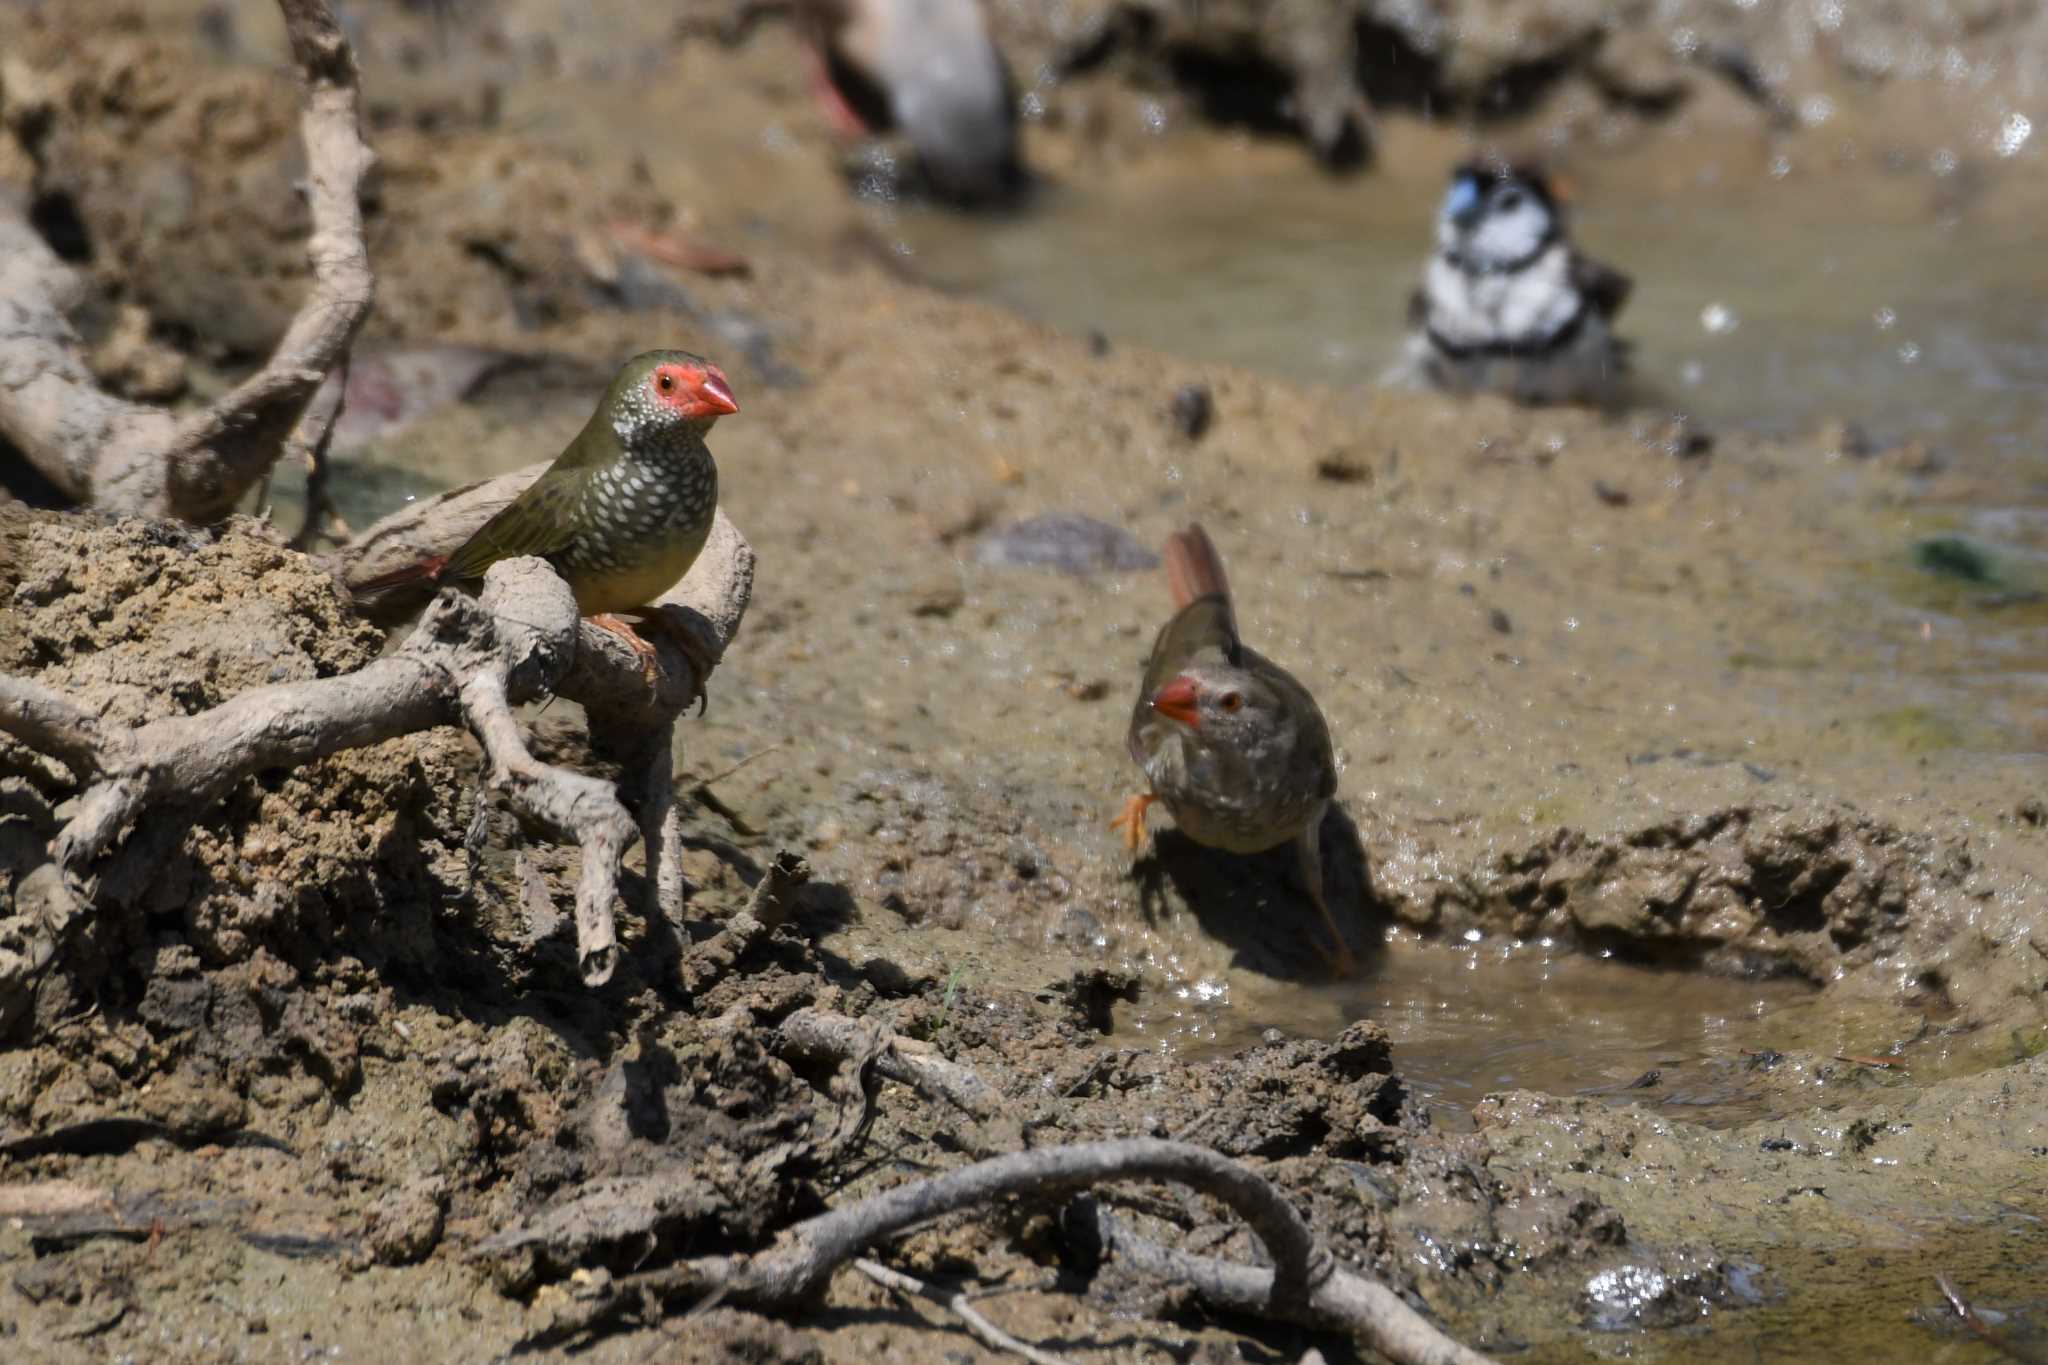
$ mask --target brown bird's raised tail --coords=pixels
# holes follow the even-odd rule
[[[1187,528],[1168,536],[1164,548],[1164,559],[1172,601],[1176,611],[1201,597],[1213,595],[1229,600],[1230,590],[1225,570],[1219,554],[1200,524],[1190,524]]]
[[[431,556],[420,561],[372,578],[350,588],[351,595],[358,598],[373,597],[398,588],[414,584],[437,582],[448,561],[448,556]]]

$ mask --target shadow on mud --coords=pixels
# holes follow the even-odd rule
[[[1173,828],[1156,832],[1152,852],[1134,867],[1148,923],[1169,911],[1167,884],[1194,915],[1203,932],[1232,949],[1232,965],[1279,978],[1328,979],[1327,932],[1302,881],[1293,843],[1247,857],[1206,848]],[[1382,927],[1389,916],[1374,891],[1362,840],[1350,814],[1333,802],[1322,826],[1321,841],[1326,896],[1363,976],[1375,971],[1383,954]]]

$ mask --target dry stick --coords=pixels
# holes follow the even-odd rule
[[[296,551],[307,552],[326,526],[335,528],[331,537],[336,545],[345,545],[352,533],[334,505],[330,484],[333,467],[329,458],[334,432],[346,408],[346,394],[352,357],[346,350],[339,361],[333,401],[321,412],[318,398],[308,409],[303,426],[318,424],[318,433],[305,452],[306,478],[304,501],[304,519],[299,530],[287,544]]]
[[[312,287],[266,365],[212,406],[184,422],[162,409],[113,397],[100,388],[85,362],[83,343],[65,315],[77,295],[77,275],[62,264],[11,206],[0,205],[0,432],[51,482],[73,500],[116,512],[205,523],[221,520],[270,469],[326,375],[346,350],[369,310],[373,289],[357,195],[373,159],[359,133],[357,72],[351,50],[326,0],[279,0],[292,56],[305,90],[301,127],[306,149]]]
[[[1033,1365],[1073,1365],[1067,1358],[1043,1350],[1010,1336],[992,1323],[971,1304],[964,1292],[946,1293],[918,1279],[865,1258],[858,1258],[853,1263],[856,1269],[877,1283],[895,1292],[924,1298],[945,1308],[959,1318],[976,1338],[992,1349],[1017,1355]]]
[[[1937,1271],[1935,1279],[1938,1288],[1960,1320],[1977,1336],[1995,1349],[2024,1365],[2042,1365],[2043,1355],[2024,1350],[2006,1336],[1996,1331],[1956,1289],[1945,1273]]]
[[[600,984],[610,978],[616,964],[617,948],[613,909],[620,861],[636,830],[610,783],[540,762],[528,751],[509,703],[503,674],[484,669],[461,685],[462,715],[490,759],[489,787],[508,796],[517,810],[559,838],[577,840],[583,855],[576,900],[575,919],[580,968],[587,984]]]
[[[882,1076],[930,1097],[939,1098],[977,1119],[989,1118],[1001,1110],[1001,1095],[971,1068],[937,1056],[925,1045],[898,1035],[889,1035],[875,1065]],[[807,1007],[788,1015],[779,1025],[772,1050],[804,1057],[843,1060],[861,1054],[869,1025],[843,1015]]]
[[[941,1216],[1011,1195],[1090,1187],[1111,1180],[1143,1179],[1184,1184],[1221,1200],[1247,1221],[1277,1265],[1270,1270],[1179,1254],[1126,1234],[1104,1215],[1097,1215],[1097,1231],[1127,1262],[1199,1288],[1216,1306],[1328,1330],[1348,1331],[1400,1365],[1487,1365],[1488,1358],[1453,1341],[1384,1287],[1337,1268],[1300,1215],[1277,1188],[1255,1173],[1211,1150],[1153,1139],[1124,1139],[1041,1149],[995,1157],[945,1174],[907,1184],[797,1224],[771,1249],[753,1256],[700,1258],[622,1277],[615,1283],[620,1295],[580,1309],[580,1321],[559,1324],[550,1337],[593,1323],[619,1310],[622,1297],[695,1298],[713,1291],[763,1309],[793,1309],[812,1302],[835,1271],[866,1247]]]
[[[1281,1317],[1306,1327],[1354,1334],[1379,1353],[1404,1365],[1487,1365],[1489,1358],[1450,1339],[1383,1285],[1337,1267],[1304,1305],[1276,1306],[1275,1271],[1177,1251],[1128,1232],[1098,1204],[1091,1207],[1096,1235],[1105,1249],[1139,1272],[1192,1288],[1213,1308],[1258,1316]]]

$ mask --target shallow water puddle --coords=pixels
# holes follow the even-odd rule
[[[1118,1041],[1152,1040],[1192,1059],[1235,1053],[1272,1028],[1293,1036],[1332,1037],[1354,1018],[1372,1018],[1387,1028],[1404,1075],[1441,1121],[1462,1123],[1485,1094],[1516,1089],[1616,1097],[1719,1125],[1764,1117],[1775,1106],[1758,1094],[1755,1067],[1772,1048],[1817,1045],[1804,1007],[1816,998],[1812,987],[1789,979],[1750,981],[1687,972],[1654,970],[1532,946],[1510,951],[1428,945],[1405,938],[1394,941],[1363,981],[1307,987],[1248,973],[1234,974],[1227,995],[1190,988],[1175,1005],[1136,1009]]]

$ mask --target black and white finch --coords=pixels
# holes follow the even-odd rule
[[[1627,344],[1614,336],[1611,323],[1631,292],[1629,277],[1578,254],[1569,241],[1557,196],[1542,173],[1527,167],[1472,163],[1456,168],[1437,219],[1437,247],[1410,302],[1410,327],[1401,358],[1382,382],[1460,392],[1495,392],[1526,403],[1582,402],[1606,405],[1619,401],[1627,378]]]

